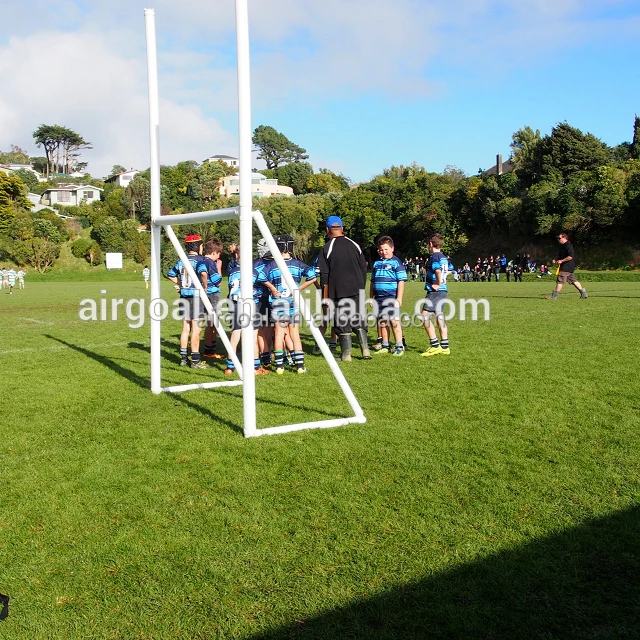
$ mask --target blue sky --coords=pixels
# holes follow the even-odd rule
[[[631,139],[634,114],[640,112],[640,86],[636,64],[640,53],[640,3],[636,0],[488,0],[308,0],[248,0],[251,32],[253,126],[271,125],[308,150],[314,169],[325,167],[364,182],[391,165],[417,163],[437,172],[452,164],[470,174],[494,164],[497,152],[508,158],[512,132],[526,125],[548,134],[555,123],[566,121],[612,145]],[[16,144],[37,155],[31,135],[40,123],[61,124],[76,130],[95,146],[84,155],[92,175],[106,176],[114,163],[141,169],[148,166],[148,120],[143,6],[150,3],[156,11],[160,73],[161,161],[169,165],[188,158],[200,161],[212,154],[237,154],[234,2],[112,0],[103,2],[5,0],[0,35],[0,150]]]

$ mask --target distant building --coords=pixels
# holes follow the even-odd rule
[[[512,160],[502,161],[502,154],[497,154],[496,159],[496,164],[492,167],[484,172],[485,175],[501,175],[505,173],[510,173],[514,171],[514,167],[511,161]]]
[[[47,206],[51,206],[54,204],[58,204],[66,206],[76,206],[82,203],[91,204],[92,202],[99,201],[102,189],[91,185],[84,185],[80,186],[72,185],[65,185],[48,189],[43,193],[40,199],[40,204]]]
[[[239,168],[239,159],[236,157],[225,155],[213,155],[202,162],[213,162],[220,161],[224,162],[228,165],[235,168]]]
[[[293,190],[290,186],[278,185],[278,179],[269,179],[265,176],[259,173],[252,173],[251,182],[251,188],[252,196],[258,198],[269,197],[277,195],[284,195],[289,196],[293,195]],[[239,194],[239,176],[225,176],[220,180],[219,190],[221,194],[226,197]]]
[[[32,173],[35,175],[39,182],[45,182],[48,180],[33,168],[31,164],[22,164],[10,163],[0,165],[0,170],[7,174],[10,174],[21,169],[23,169]]]
[[[130,170],[119,173],[109,177],[104,182],[107,183],[114,182],[117,186],[122,187],[128,187],[131,181],[140,171],[131,169]]]

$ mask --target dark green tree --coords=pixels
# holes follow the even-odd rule
[[[256,159],[264,159],[268,169],[274,169],[284,164],[295,162],[300,162],[309,158],[305,149],[290,141],[286,136],[270,126],[260,125],[253,131],[252,141],[254,145],[260,151]]]
[[[555,126],[549,136],[545,136],[542,141],[535,146],[535,152],[539,155],[541,162],[541,177],[546,180],[560,181],[565,183],[577,172],[594,169],[599,166],[609,163],[612,159],[611,149],[604,143],[590,133],[585,134],[581,131],[565,122]]]
[[[72,130],[59,125],[48,125],[42,124],[33,133],[33,137],[37,146],[44,148],[47,160],[46,174],[48,178],[51,173],[69,173],[78,167],[79,151],[92,148],[91,143],[86,142],[79,134]]]
[[[291,187],[296,195],[308,192],[307,184],[309,179],[313,174],[313,167],[308,162],[293,162],[278,167],[273,170],[273,177],[278,179],[279,183]]]
[[[537,151],[537,147],[541,140],[540,130],[533,130],[529,125],[517,131],[512,136],[512,144],[511,142],[512,156],[511,161],[524,188],[529,188],[538,177],[541,169],[541,160],[540,155]]]
[[[38,187],[39,183],[37,176],[31,171],[27,169],[19,169],[15,171],[14,170],[13,175],[19,177],[31,192]]]
[[[117,175],[126,171],[126,169],[124,166],[116,164],[112,168],[110,172],[108,177],[112,177]]]
[[[634,121],[634,132],[632,141],[630,149],[630,154],[631,158],[636,160],[640,159],[640,117],[636,115]]]
[[[124,252],[125,245],[122,233],[122,225],[121,221],[114,217],[110,216],[103,219],[94,226],[92,234],[104,252]]]

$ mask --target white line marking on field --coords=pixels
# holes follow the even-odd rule
[[[73,346],[63,345],[50,345],[50,346],[5,350],[0,351],[0,356],[22,353],[56,350],[73,349]],[[85,350],[92,349],[118,347],[127,346],[131,342],[122,342],[120,343],[85,345],[79,345],[77,347]]]
[[[23,318],[17,318],[26,322],[36,323],[35,324],[51,326],[55,324],[53,322],[43,321],[31,318],[27,318],[21,317]]]

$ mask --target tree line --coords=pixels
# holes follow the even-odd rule
[[[261,125],[254,131],[253,142],[269,168],[260,172],[292,188],[295,195],[256,199],[252,205],[263,213],[273,233],[289,233],[294,237],[296,254],[310,261],[324,241],[324,224],[328,215],[340,215],[347,233],[373,257],[376,237],[390,233],[404,256],[425,256],[429,237],[438,231],[446,238],[445,251],[461,260],[473,259],[479,242],[517,251],[522,244],[542,242],[564,229],[581,243],[592,245],[621,238],[636,243],[640,237],[640,118],[635,117],[632,140],[611,148],[592,134],[585,133],[563,121],[545,135],[527,126],[512,134],[510,164],[514,171],[501,174],[479,170],[473,177],[450,165],[440,173],[431,172],[416,163],[387,168],[367,182],[352,185],[347,177],[324,168],[315,173],[305,150],[271,127]],[[75,216],[76,223],[90,229],[90,238],[75,239],[74,253],[95,264],[106,251],[119,251],[142,262],[148,259],[148,234],[138,232],[150,223],[150,171],[139,172],[126,188],[93,180],[93,184],[104,188],[101,202],[64,208],[64,214]],[[221,178],[237,171],[223,162],[182,161],[173,166],[161,166],[161,208],[163,214],[208,210],[238,205],[237,197],[225,198],[217,189]],[[28,242],[23,225],[14,225],[15,218],[26,215],[17,175],[0,178],[0,247],[10,245],[2,236]],[[237,222],[227,221],[184,227],[182,233],[194,231],[206,236],[216,235],[226,242],[238,239]],[[46,237],[45,226],[33,227],[33,238]],[[167,262],[175,259],[167,243]],[[124,167],[115,165],[111,174],[119,173]],[[63,241],[64,234],[50,236]]]

